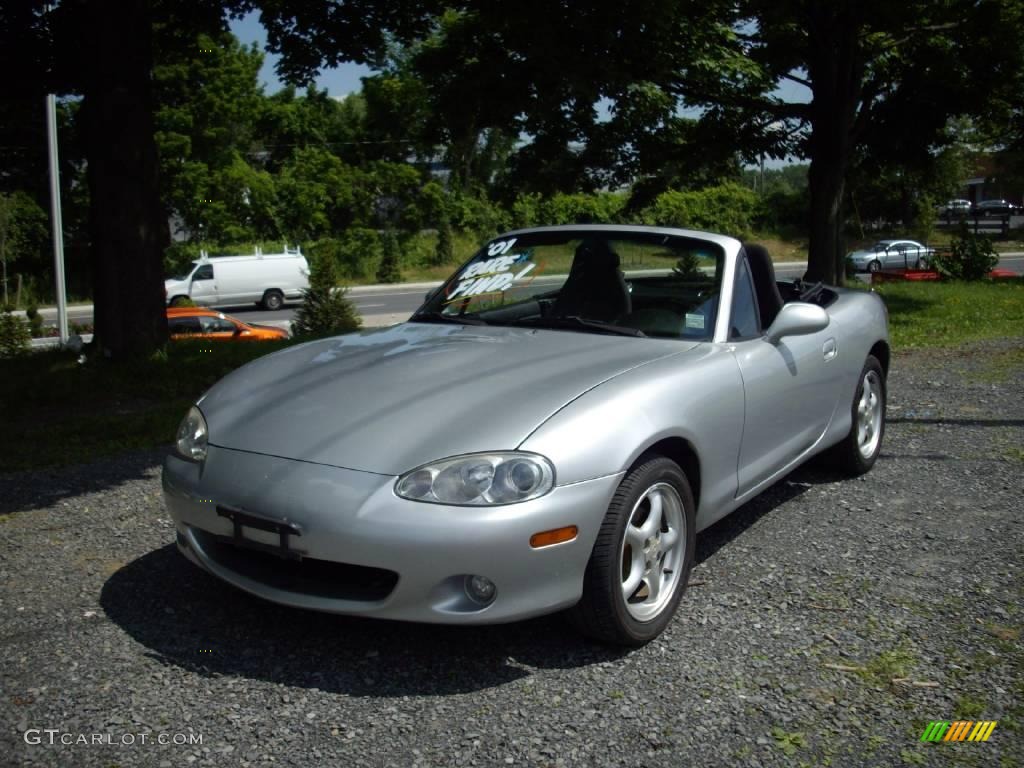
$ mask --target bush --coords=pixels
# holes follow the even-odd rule
[[[336,267],[337,273],[342,280],[364,280],[374,275],[381,259],[381,245],[380,238],[376,230],[359,227],[351,227],[338,238],[324,238],[309,244],[306,250],[311,259],[332,261]]]
[[[319,337],[339,334],[357,330],[361,325],[361,320],[354,304],[346,297],[347,289],[338,285],[338,274],[335,262],[330,258],[315,259],[311,267],[310,282],[309,288],[303,290],[303,303],[296,312],[292,327],[292,334],[297,337]]]
[[[927,243],[933,234],[937,217],[935,200],[928,195],[921,195],[913,201],[913,223],[912,235],[922,243]]]
[[[594,223],[613,223],[618,222],[626,204],[626,196],[614,193],[600,193],[595,195],[581,194],[557,194],[542,204],[539,210],[539,225],[585,224]]]
[[[969,233],[965,224],[963,224],[957,237],[953,239],[950,253],[937,252],[932,259],[933,267],[945,277],[958,280],[973,281],[983,279],[1000,261],[988,236]]]
[[[651,206],[640,213],[644,223],[657,226],[678,227],[726,233],[744,239],[750,237],[754,219],[758,212],[758,199],[752,190],[735,183],[728,183],[696,191],[669,191],[659,195]]]
[[[401,252],[396,233],[393,229],[386,230],[382,239],[383,254],[376,275],[377,281],[381,283],[396,283],[401,281],[400,262]]]
[[[448,216],[445,214],[441,216],[438,227],[438,238],[435,250],[433,263],[436,267],[451,263],[454,259],[453,231]]]
[[[0,358],[8,358],[27,353],[31,347],[31,337],[27,324],[19,317],[6,310],[0,316]]]
[[[457,229],[474,233],[479,240],[487,239],[509,228],[510,218],[507,212],[495,204],[485,198],[462,194],[453,196],[450,201],[449,207],[451,224]]]
[[[525,228],[537,226],[541,219],[541,207],[543,203],[541,195],[537,193],[522,193],[517,196],[512,205],[511,213],[512,219],[512,227],[517,228]]]
[[[27,307],[26,311],[26,315],[28,322],[30,334],[34,339],[43,335],[43,325],[44,321],[37,308],[34,304]]]

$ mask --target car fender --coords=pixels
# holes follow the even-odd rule
[[[556,412],[521,443],[520,449],[543,454],[554,463],[558,486],[626,472],[643,453],[665,440],[682,441],[695,454],[700,478],[690,478],[698,499],[698,529],[713,522],[736,494],[736,471],[743,426],[744,399],[742,378],[727,345],[704,343],[680,355],[664,358],[623,374],[591,390]]]

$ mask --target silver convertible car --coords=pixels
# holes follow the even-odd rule
[[[882,443],[889,352],[886,309],[874,293],[776,281],[766,249],[719,235],[666,228],[594,225],[512,231],[488,243],[427,299],[406,324],[299,344],[249,363],[214,385],[185,416],[163,471],[163,488],[181,552],[206,571],[250,593],[290,606],[389,619],[460,624],[507,622],[566,609],[585,634],[613,643],[638,646],[657,636],[672,618],[688,581],[697,534],[826,448],[836,466],[853,475],[871,469]]]

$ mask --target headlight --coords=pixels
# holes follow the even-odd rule
[[[441,504],[480,506],[509,504],[533,499],[548,493],[554,485],[554,471],[549,461],[540,455],[517,452],[496,452],[455,457],[420,467],[400,477],[395,486],[396,495],[406,499]]]
[[[176,447],[179,454],[186,459],[198,462],[205,460],[207,454],[208,436],[208,430],[206,422],[201,412],[196,406],[192,406],[178,428],[176,438]]]

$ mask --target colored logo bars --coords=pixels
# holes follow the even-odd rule
[[[988,741],[998,721],[955,721],[951,723],[947,721],[932,721],[925,729],[920,740],[924,742],[955,741]]]

